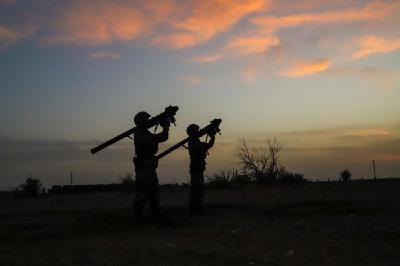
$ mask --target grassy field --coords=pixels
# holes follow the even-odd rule
[[[164,190],[162,194],[163,211],[166,217],[162,223],[156,224],[149,221],[143,225],[134,225],[131,216],[132,195],[121,193],[100,193],[61,195],[47,195],[32,199],[7,197],[0,198],[0,265],[284,265],[400,265],[400,181],[389,181],[342,183],[313,183],[294,186],[280,186],[266,187],[253,185],[231,190],[207,190],[206,201],[207,215],[198,217],[189,216],[187,208],[188,191],[184,189]]]

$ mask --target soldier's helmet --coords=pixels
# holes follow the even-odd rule
[[[196,135],[199,131],[199,126],[195,124],[192,124],[188,126],[186,130],[186,131],[190,138],[191,137],[196,136]]]
[[[134,118],[134,121],[137,126],[140,127],[144,126],[151,116],[146,112],[144,111],[140,111],[142,112],[137,113]]]

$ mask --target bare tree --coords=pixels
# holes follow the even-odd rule
[[[283,150],[284,146],[277,138],[273,138],[273,139],[268,138],[267,141],[267,145],[269,154],[269,158],[268,173],[271,177],[275,179],[284,168],[281,164],[280,161],[279,156],[281,151]]]
[[[253,175],[257,181],[261,181],[267,177],[275,179],[282,168],[280,165],[279,155],[283,148],[283,144],[276,138],[271,139],[268,137],[265,144],[257,147],[249,147],[245,139],[240,139],[236,154],[236,156],[239,160],[243,173]]]

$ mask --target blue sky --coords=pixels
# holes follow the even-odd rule
[[[154,115],[170,104],[179,105],[178,126],[171,129],[171,138],[165,147],[185,137],[185,127],[193,122],[205,125],[209,120],[218,117],[223,119],[223,133],[208,161],[210,173],[218,169],[239,167],[233,154],[239,138],[245,138],[255,145],[260,145],[267,135],[279,137],[285,144],[283,159],[288,168],[305,173],[307,177],[323,179],[334,176],[345,167],[352,169],[356,177],[370,176],[370,161],[374,159],[380,162],[382,176],[400,175],[400,108],[398,102],[400,94],[400,33],[398,27],[400,20],[400,3],[396,1],[312,1],[266,1],[258,0],[236,1],[114,1],[48,1],[0,0],[0,135],[2,148],[0,152],[0,187],[14,186],[31,174],[42,178],[47,185],[61,182],[71,169],[80,175],[82,183],[113,182],[118,175],[132,170],[131,160],[133,153],[130,141],[126,141],[101,155],[86,154],[90,146],[111,137],[132,126],[133,114],[144,109]],[[187,178],[187,154],[181,150],[160,164],[160,179],[167,181],[181,181]]]

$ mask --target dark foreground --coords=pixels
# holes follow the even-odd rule
[[[165,219],[161,224],[149,223],[142,225],[134,225],[131,216],[132,195],[120,193],[101,193],[66,195],[47,195],[35,199],[13,198],[0,198],[0,265],[309,265],[400,265],[400,181],[387,181],[383,182],[341,184],[337,183],[319,183],[294,186],[257,187],[252,185],[242,189],[207,191],[207,215],[200,217],[190,217],[186,211],[187,190],[165,190],[162,195]]]

